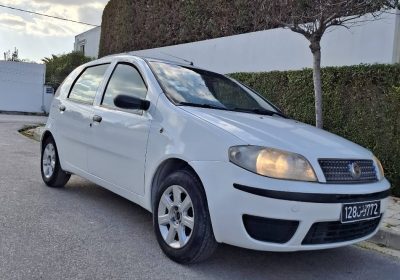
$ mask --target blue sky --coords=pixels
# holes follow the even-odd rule
[[[27,59],[39,62],[44,57],[54,54],[60,54],[72,51],[75,35],[83,32],[93,27],[30,14],[12,10],[0,7],[0,59],[3,59],[3,53],[16,47],[19,51],[19,57],[23,59]],[[90,23],[100,25],[101,21],[102,12],[108,0],[96,0],[92,1],[72,0],[0,0],[0,4],[66,18]]]

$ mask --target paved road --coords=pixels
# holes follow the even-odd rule
[[[153,234],[151,217],[149,213],[132,203],[75,175],[64,189],[52,189],[45,187],[41,181],[39,169],[39,144],[15,132],[25,123],[42,122],[42,118],[0,115],[0,279],[231,279],[395,279],[400,280],[400,260],[380,253],[353,246],[331,250],[314,252],[276,253],[256,252],[223,245],[209,261],[197,265],[183,266],[174,263],[165,257],[160,251]]]

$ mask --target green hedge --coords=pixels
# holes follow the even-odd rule
[[[153,1],[141,0],[110,0],[103,11],[99,56],[136,50],[159,47],[202,40],[268,29],[275,26],[268,22],[268,16],[263,4],[264,0],[216,0],[212,1],[206,0],[157,0]]]
[[[342,136],[370,149],[381,161],[384,167],[387,178],[391,181],[394,195],[400,196],[400,65],[360,65],[347,67],[327,67],[322,70],[324,118],[324,128],[329,131]],[[294,71],[258,73],[236,73],[232,76],[260,92],[290,116],[305,123],[314,124],[314,96],[311,68],[298,71]]]
[[[41,60],[46,64],[46,75],[45,84],[52,86],[56,91],[59,86],[70,73],[77,67],[92,60],[93,58],[86,57],[85,55],[80,52],[73,52],[60,55],[53,55],[50,57]]]

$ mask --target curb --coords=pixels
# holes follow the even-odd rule
[[[397,232],[393,230],[386,228],[381,228],[375,236],[368,240],[369,241],[378,245],[382,245],[388,248],[399,250],[400,250],[400,232]]]
[[[35,116],[48,116],[48,113],[42,112],[27,112],[11,111],[4,111],[0,110],[0,114],[9,115],[18,115]]]
[[[26,125],[17,131],[21,134],[33,140],[40,142],[44,130],[44,126],[40,125]]]
[[[32,134],[33,139],[40,142],[42,134],[43,134],[44,128],[45,127],[40,126],[34,129],[33,130],[33,136]]]

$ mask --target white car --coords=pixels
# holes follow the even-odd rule
[[[315,250],[344,246],[370,238],[377,231],[388,200],[390,184],[386,180],[380,163],[371,152],[349,141],[330,133],[288,118],[277,108],[254,91],[228,77],[189,65],[129,55],[116,55],[90,62],[74,70],[62,84],[57,91],[41,143],[41,169],[44,182],[51,187],[63,187],[72,174],[79,175],[136,203],[153,213],[154,228],[160,247],[166,255],[176,262],[191,263],[203,260],[212,254],[219,242],[256,250],[277,251]]]

